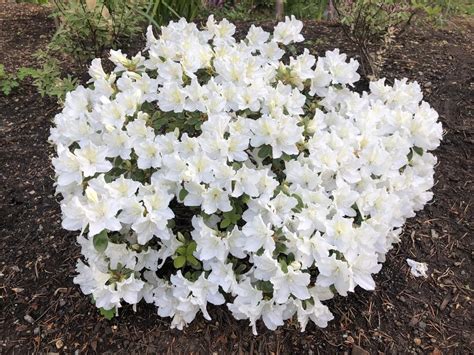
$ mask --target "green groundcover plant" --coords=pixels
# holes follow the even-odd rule
[[[156,304],[158,315],[172,318],[171,327],[181,329],[201,312],[209,320],[207,304],[226,305],[236,319],[247,319],[255,332],[260,318],[268,329],[275,329],[294,316],[304,330],[310,320],[322,328],[334,317],[325,302],[336,295],[346,296],[358,288],[374,290],[373,275],[379,271],[387,253],[398,240],[405,221],[432,198],[433,175],[436,158],[429,152],[438,146],[443,132],[436,112],[423,100],[419,85],[403,79],[388,86],[383,79],[370,83],[370,92],[356,93],[352,85],[359,80],[358,63],[336,49],[317,59],[307,51],[283,61],[288,44],[302,41],[302,23],[293,17],[277,24],[272,34],[252,25],[243,41],[234,39],[235,27],[225,19],[217,23],[211,15],[203,31],[182,19],[162,28],[157,38],[149,27],[145,51],[129,58],[119,50],[109,52],[115,67],[112,72],[104,72],[100,59],[94,59],[89,70],[91,84],[68,93],[63,111],[55,117],[50,139],[57,150],[53,162],[65,229],[78,232],[82,253],[74,280],[106,317],[116,315],[124,304],[138,305],[140,301]]]

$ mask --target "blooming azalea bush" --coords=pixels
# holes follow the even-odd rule
[[[423,100],[419,85],[402,80],[389,87],[383,80],[370,83],[370,92],[358,93],[351,88],[359,78],[357,62],[334,50],[317,59],[307,51],[282,61],[287,44],[303,41],[301,22],[291,17],[278,24],[271,34],[253,25],[243,41],[234,40],[235,26],[226,20],[216,23],[211,15],[204,30],[182,20],[162,28],[158,39],[148,28],[146,51],[130,58],[118,51],[111,51],[110,60],[116,65],[112,73],[104,72],[100,59],[94,59],[90,68],[90,88],[80,87],[67,95],[64,110],[55,117],[50,137],[58,155],[52,159],[56,174],[56,189],[62,196],[63,228],[78,232],[82,253],[74,280],[85,294],[91,294],[97,307],[116,314],[125,303],[135,305],[142,300],[156,305],[159,316],[172,318],[171,327],[181,329],[193,320],[199,311],[208,319],[207,304],[226,305],[236,319],[248,319],[255,333],[257,319],[273,330],[295,315],[303,331],[310,320],[322,328],[334,317],[324,302],[337,294],[345,296],[358,286],[369,291],[375,288],[374,278],[393,243],[398,243],[402,224],[432,198],[434,157],[429,151],[437,148],[443,132],[436,112]]]

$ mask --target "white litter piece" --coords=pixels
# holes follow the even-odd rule
[[[408,264],[411,268],[411,272],[415,277],[419,277],[422,276],[426,278],[428,277],[427,273],[428,269],[428,265],[425,263],[418,262],[408,258],[406,260]]]

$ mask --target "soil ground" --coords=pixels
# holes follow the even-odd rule
[[[401,243],[390,252],[382,270],[376,277],[377,289],[373,292],[358,291],[345,298],[341,297],[329,302],[336,318],[325,330],[309,325],[305,333],[300,333],[296,324],[290,322],[273,333],[259,326],[259,336],[253,336],[246,321],[235,321],[227,310],[218,308],[211,309],[212,322],[197,318],[185,331],[169,330],[169,320],[157,317],[154,307],[140,304],[136,313],[125,306],[119,318],[109,321],[100,316],[90,301],[72,281],[76,260],[81,255],[74,236],[60,227],[60,209],[53,190],[53,171],[50,164],[52,150],[47,141],[52,118],[59,108],[55,102],[39,96],[31,86],[26,85],[8,97],[0,98],[0,353],[17,354],[58,352],[69,353],[180,353],[349,354],[394,354],[398,353],[467,354],[473,350],[472,274],[473,268],[472,202],[473,194],[473,96],[473,24],[465,20],[457,20],[440,29],[417,27],[406,32],[390,53],[383,70],[388,80],[405,77],[421,82],[427,100],[439,113],[446,135],[436,154],[439,160],[433,201],[406,224]],[[54,24],[44,9],[30,5],[0,4],[0,62],[10,71],[22,66],[35,65],[30,54],[46,45],[54,30]],[[344,38],[340,28],[331,24],[308,22],[305,28],[306,45],[314,53],[323,54],[325,50],[337,47],[355,57],[356,51]],[[412,277],[405,261],[407,257],[428,263],[430,276],[426,279]],[[247,29],[248,24],[239,24],[238,31]],[[74,65],[65,62],[66,70]]]

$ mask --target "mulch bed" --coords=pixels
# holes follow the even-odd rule
[[[224,308],[211,308],[212,321],[208,322],[199,317],[184,331],[169,330],[169,320],[157,317],[154,306],[140,304],[136,313],[129,307],[123,307],[119,318],[109,321],[100,316],[88,297],[84,296],[72,281],[76,260],[81,254],[74,235],[62,229],[60,211],[53,189],[54,177],[50,162],[52,150],[47,141],[52,116],[60,110],[54,101],[39,96],[33,87],[26,85],[7,98],[0,96],[0,353],[17,354],[57,352],[72,353],[114,352],[129,353],[219,353],[320,354],[347,353],[358,354],[433,353],[471,353],[473,348],[472,285],[473,256],[472,213],[473,183],[473,66],[473,24],[460,18],[441,29],[418,27],[407,32],[391,52],[382,73],[389,79],[405,77],[421,82],[427,100],[438,111],[446,134],[437,154],[435,199],[406,224],[401,243],[390,252],[382,270],[376,277],[377,288],[373,293],[360,290],[346,298],[339,297],[329,303],[336,317],[325,330],[309,325],[305,333],[300,333],[296,323],[288,323],[273,333],[260,326],[258,336],[253,336],[246,321],[236,321]],[[30,54],[46,45],[54,30],[54,24],[44,9],[32,5],[0,4],[0,61],[8,70],[36,64]],[[305,28],[306,45],[316,54],[337,47],[354,57],[356,51],[344,38],[340,28],[331,24],[308,22]],[[429,279],[412,278],[406,263],[406,257],[429,263]],[[247,28],[249,24],[239,24],[239,31]]]

